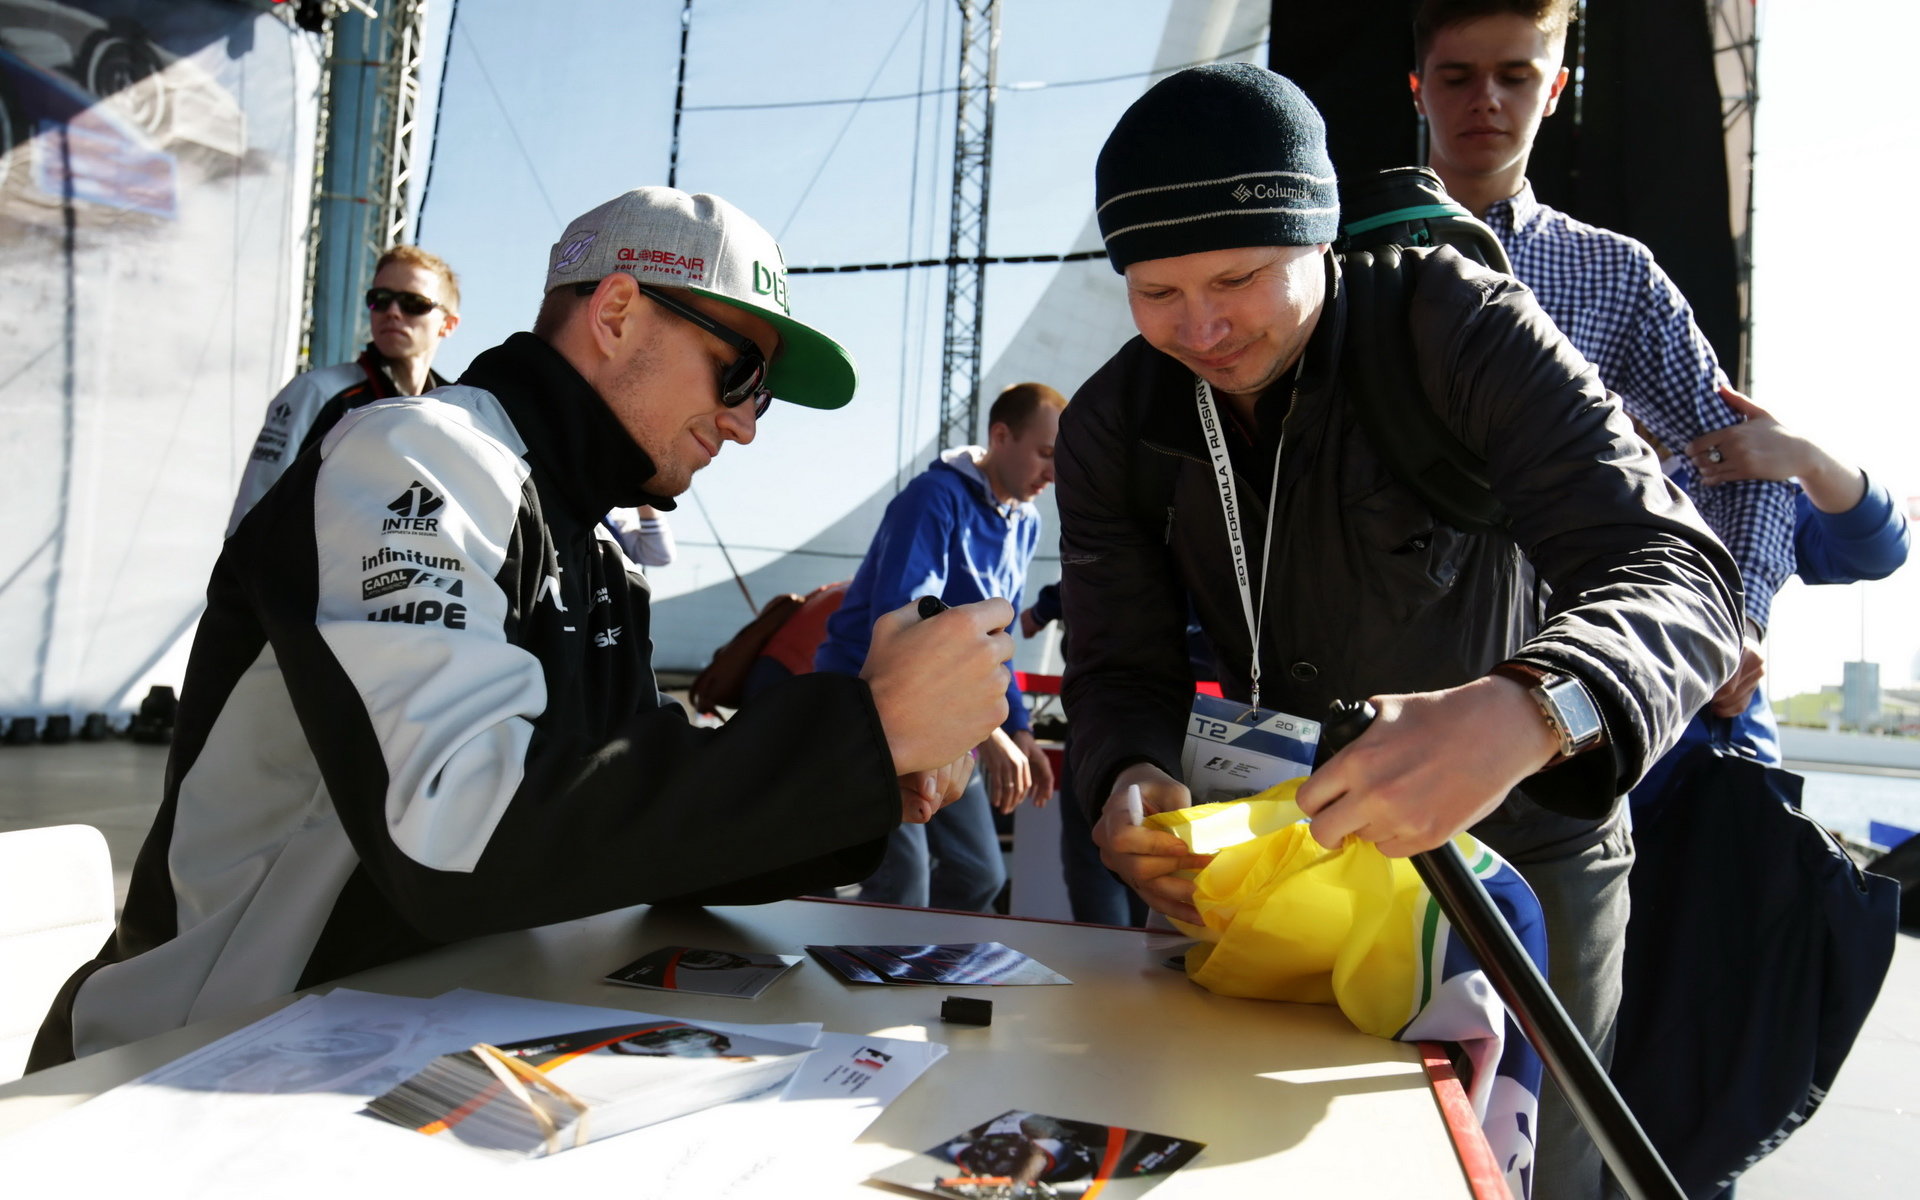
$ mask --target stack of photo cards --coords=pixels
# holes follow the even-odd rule
[[[494,1046],[484,1044],[433,1059],[426,1067],[368,1103],[370,1113],[426,1135],[447,1134],[478,1150],[509,1159],[540,1157],[778,1087],[793,1075],[814,1048],[661,1019]]]
[[[609,982],[650,989],[744,998],[756,998],[784,973],[803,961],[804,956],[741,952],[670,945],[654,951],[604,977]]]
[[[916,985],[935,984],[948,986],[1068,984],[1072,981],[1024,954],[997,942],[941,945],[810,945],[805,948],[849,983]]]
[[[1140,1196],[1194,1158],[1204,1143],[1119,1127],[1054,1117],[1022,1110],[1011,1110],[959,1134],[901,1164],[874,1174],[871,1178],[928,1195],[963,1200],[1038,1200],[1043,1197],[1098,1196],[1112,1200]]]

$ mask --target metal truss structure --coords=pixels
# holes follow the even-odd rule
[[[1758,97],[1757,66],[1758,42],[1755,7],[1749,0],[1705,0],[1712,32],[1715,70],[1722,98],[1722,126],[1726,149],[1731,225],[1734,234],[1740,319],[1740,357],[1732,372],[1739,386],[1751,387],[1752,341],[1751,287],[1753,267],[1751,225],[1753,212],[1752,177],[1754,166],[1754,123]]]
[[[309,229],[302,353],[303,367],[347,360],[359,353],[363,316],[361,300],[382,251],[405,239],[419,125],[419,82],[428,0],[358,0],[333,16],[322,33],[324,51],[311,224]]]
[[[956,0],[961,18],[943,351],[942,358],[942,389],[937,448],[968,444],[979,438],[978,419],[991,158],[1000,22],[999,0]]]

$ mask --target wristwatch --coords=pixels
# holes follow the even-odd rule
[[[1551,731],[1559,741],[1559,751],[1545,766],[1550,767],[1605,743],[1605,728],[1597,706],[1583,683],[1576,678],[1544,669],[1528,663],[1510,660],[1495,667],[1491,673],[1522,683],[1540,709]]]

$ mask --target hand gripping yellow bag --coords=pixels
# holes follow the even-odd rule
[[[1408,859],[1389,859],[1374,846],[1355,837],[1331,852],[1316,844],[1294,797],[1303,779],[1294,779],[1247,799],[1155,814],[1146,823],[1179,836],[1197,853],[1216,853],[1214,861],[1197,875],[1194,903],[1206,923],[1202,928],[1180,923],[1182,930],[1203,942],[1187,954],[1187,972],[1194,982],[1223,995],[1309,1003],[1336,1003],[1359,1030],[1394,1038],[1418,1009],[1421,920],[1431,903]],[[1480,853],[1472,838],[1462,834],[1457,840],[1470,862]]]
[[[1194,878],[1202,926],[1175,923],[1201,943],[1186,953],[1187,974],[1195,983],[1221,995],[1307,1003],[1334,1003],[1361,1030],[1387,1039],[1458,1041],[1475,1066],[1468,1093],[1516,1197],[1526,1195],[1540,1076],[1540,1061],[1509,1020],[1469,950],[1457,940],[1408,859],[1389,859],[1370,843],[1351,836],[1335,851],[1318,846],[1294,798],[1303,779],[1294,779],[1247,799],[1151,815],[1145,824],[1179,836],[1194,852],[1216,855]],[[1545,966],[1544,923],[1531,890],[1509,864],[1465,833],[1454,841],[1538,966]]]

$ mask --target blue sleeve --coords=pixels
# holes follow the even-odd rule
[[[957,499],[923,473],[889,502],[867,551],[846,592],[842,605],[828,620],[826,634],[815,654],[815,669],[846,674],[859,674],[870,646],[872,624],[878,618],[925,594],[943,595],[947,585],[950,546],[958,520]]]
[[[956,495],[923,475],[901,493],[887,509],[861,569],[869,574],[868,611],[876,618],[924,595],[943,596],[947,585],[951,549],[960,520]]]
[[[1015,733],[1030,731],[1031,719],[1024,695],[1018,685],[1018,678],[1011,663],[1007,663],[1009,682],[1007,691],[1008,705],[1008,717],[999,727],[1010,735]]]
[[[1909,545],[1907,522],[1897,510],[1894,498],[1885,486],[1869,478],[1864,496],[1853,508],[1838,514],[1826,514],[1815,508],[1803,491],[1796,498],[1795,545],[1797,573],[1809,584],[1840,584],[1886,578],[1907,561]]]
[[[1031,716],[1024,694],[1020,689],[1013,664],[1010,660],[1006,665],[1009,674],[1008,697],[1008,716],[1000,728],[1009,735],[1031,730]],[[1019,624],[1019,615],[1024,605],[1024,578],[1038,544],[1040,529],[1036,516],[1023,532],[1020,553],[1026,566],[1022,570],[1022,585],[1008,599],[1013,608],[1014,616],[1007,628],[1011,636]],[[1051,602],[1057,615],[1058,611],[1057,585],[1049,585],[1036,594],[1036,608],[1047,599],[1050,589],[1054,597]]]
[[[1059,587],[1056,583],[1046,585],[1039,590],[1031,607],[1039,623],[1043,626],[1062,618],[1062,607],[1059,594]]]

